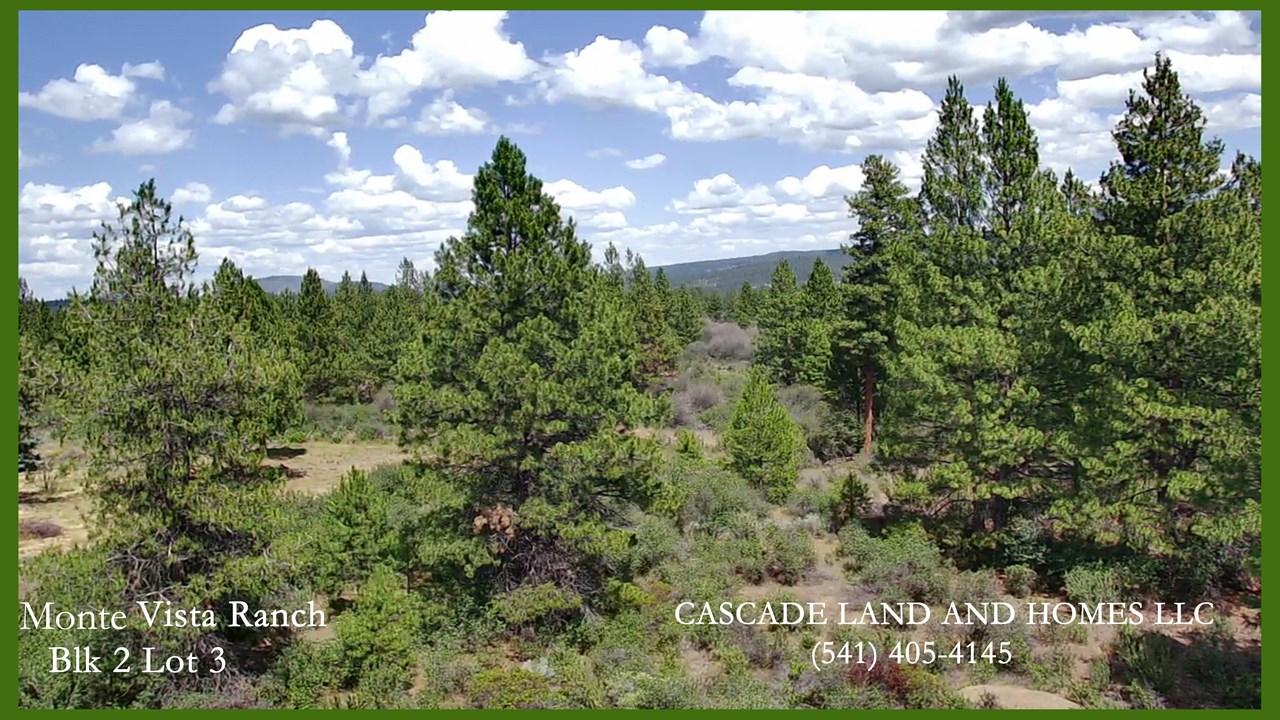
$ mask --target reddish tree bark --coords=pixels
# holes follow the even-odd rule
[[[872,452],[874,437],[874,418],[875,368],[868,364],[863,370],[863,399],[864,407],[863,420],[864,426],[862,448],[863,457],[869,457]]]

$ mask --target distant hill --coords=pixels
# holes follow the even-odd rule
[[[810,251],[782,251],[755,256],[672,264],[652,267],[653,272],[661,266],[673,286],[687,285],[724,293],[740,288],[744,281],[758,287],[768,285],[773,270],[782,259],[787,259],[795,271],[799,282],[803,283],[807,278],[816,259],[821,257],[839,279],[840,271],[851,259],[839,249]],[[262,288],[272,294],[279,294],[287,290],[298,293],[301,286],[301,276],[279,275],[256,279]],[[339,286],[337,282],[321,279],[327,293],[333,294]],[[390,286],[372,281],[375,291],[383,291]]]
[[[755,256],[691,262],[651,267],[652,272],[662,267],[672,286],[688,285],[718,292],[727,292],[738,289],[745,281],[756,287],[767,286],[774,268],[784,258],[788,260],[796,273],[798,282],[803,283],[807,278],[816,259],[822,258],[839,280],[841,269],[849,263],[850,258],[839,249],[810,251],[781,251]],[[294,275],[275,275],[254,279],[266,292],[275,295],[288,291],[299,293],[303,277]],[[322,284],[327,294],[334,294],[340,284],[335,281],[322,279]],[[386,283],[371,282],[373,289],[379,293],[391,287]],[[65,299],[46,300],[46,302],[59,308],[67,303]]]
[[[284,275],[278,275],[259,278],[254,278],[265,291],[271,294],[281,294],[287,290],[296,293],[300,292],[302,281],[302,276]],[[339,286],[338,282],[322,279],[321,282],[327,294],[335,294]],[[371,281],[371,286],[377,293],[390,288],[387,284]]]
[[[661,266],[672,286],[686,285],[721,292],[739,289],[744,281],[758,287],[768,285],[773,270],[781,260],[786,259],[791,264],[799,282],[804,283],[811,271],[815,260],[821,258],[832,270],[838,280],[842,269],[851,259],[840,249],[810,251],[782,251],[755,256],[683,263]]]

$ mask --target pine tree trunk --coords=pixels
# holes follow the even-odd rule
[[[874,411],[875,371],[873,366],[868,365],[863,368],[863,403],[864,407],[863,418],[864,427],[863,432],[862,453],[865,458],[871,456],[874,439]]]

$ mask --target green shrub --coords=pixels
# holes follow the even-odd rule
[[[841,532],[842,553],[847,557],[859,580],[878,593],[883,602],[900,602],[917,601],[931,603],[941,603],[948,597],[950,576],[953,572],[923,529],[916,524],[893,528],[884,538],[862,541],[857,531]],[[845,540],[853,542],[853,547],[845,548]]]
[[[633,541],[627,553],[626,564],[632,576],[638,576],[648,572],[659,565],[663,560],[675,554],[680,543],[680,533],[668,519],[642,513],[636,519],[632,527]]]
[[[793,585],[800,581],[803,575],[814,567],[817,558],[809,535],[794,528],[783,529],[772,525],[765,528],[764,548],[765,569],[768,575],[783,585]]]
[[[520,668],[494,668],[480,673],[473,678],[469,692],[469,696],[473,707],[484,709],[545,709],[552,706],[552,692],[548,679],[541,674]]]
[[[1013,595],[1020,598],[1029,596],[1037,581],[1037,574],[1033,569],[1025,565],[1012,565],[1005,568],[1004,575],[1006,589]]]
[[[1115,569],[1100,565],[1086,565],[1073,568],[1064,574],[1064,591],[1072,601],[1092,605],[1102,603],[1122,601],[1118,574]]]
[[[1112,652],[1123,677],[1152,689],[1162,695],[1167,695],[1176,682],[1174,655],[1175,641],[1161,633],[1144,631],[1127,625],[1122,626],[1112,645]]]
[[[352,607],[338,616],[335,622],[336,635],[341,645],[347,681],[357,681],[383,665],[397,671],[407,687],[420,632],[425,619],[425,608],[419,599],[407,591],[404,576],[384,566],[377,566],[360,589]]]
[[[1023,516],[1017,516],[1012,519],[1004,529],[1001,541],[1001,550],[1005,565],[1020,565],[1035,569],[1044,568],[1048,555],[1047,540],[1039,524],[1034,519]]]
[[[854,472],[847,472],[834,486],[825,497],[822,512],[831,532],[838,532],[847,524],[866,515],[871,503],[871,494],[869,485]]]
[[[321,708],[326,692],[342,684],[347,674],[341,645],[337,640],[317,643],[307,642],[295,642],[284,649],[268,673],[262,685],[262,692],[275,706],[296,709]]]
[[[549,582],[541,584],[522,586],[494,598],[492,609],[493,615],[506,625],[515,628],[531,627],[546,624],[558,624],[570,615],[581,611],[583,604],[583,598],[575,592]]]

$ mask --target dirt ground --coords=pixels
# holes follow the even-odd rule
[[[20,527],[18,553],[19,561],[52,548],[77,546],[89,539],[85,515],[89,507],[81,490],[82,474],[74,463],[83,456],[78,448],[63,446],[52,440],[45,440],[37,449],[44,460],[44,470],[19,474],[18,518]],[[350,443],[304,442],[269,449],[265,464],[284,468],[288,476],[286,490],[309,493],[323,493],[335,487],[350,469],[370,470],[380,465],[398,462],[407,457],[400,448],[391,443]],[[34,537],[30,531],[47,529],[61,531],[50,537]]]

